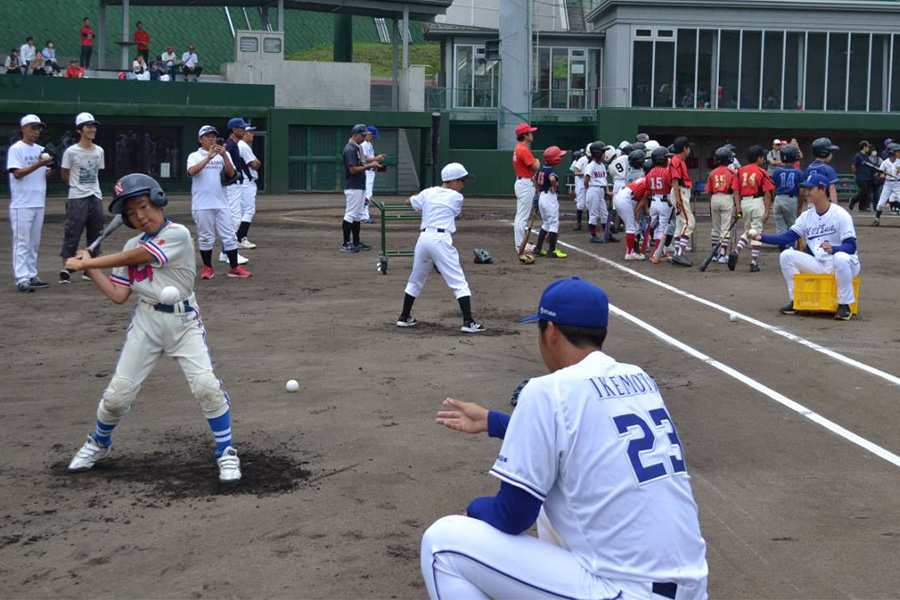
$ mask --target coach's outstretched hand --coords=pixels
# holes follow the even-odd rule
[[[488,410],[475,403],[448,398],[442,402],[445,407],[456,409],[439,411],[437,416],[436,423],[456,431],[473,434],[487,432],[488,426]]]

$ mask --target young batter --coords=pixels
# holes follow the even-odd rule
[[[461,331],[469,333],[478,333],[486,329],[474,320],[471,313],[471,293],[459,260],[459,255],[453,244],[452,235],[455,231],[455,218],[460,214],[464,199],[461,193],[466,181],[474,179],[460,163],[450,163],[441,170],[442,186],[429,188],[408,199],[407,204],[422,213],[421,232],[415,247],[412,271],[406,287],[402,311],[396,323],[397,327],[413,327],[418,323],[411,315],[413,303],[423,289],[428,276],[433,267],[437,268],[447,284],[453,291],[462,312],[463,324]]]
[[[554,168],[567,153],[556,146],[551,146],[544,151],[543,156],[545,165],[540,169],[535,177],[535,183],[539,196],[539,207],[542,223],[535,249],[535,253],[541,256],[552,256],[556,258],[566,258],[568,255],[556,248],[557,243],[559,224],[559,213],[558,188],[559,180]],[[549,250],[543,250],[543,242],[549,237]]]
[[[188,229],[165,218],[163,208],[168,202],[165,192],[153,178],[142,174],[130,174],[116,182],[114,198],[109,208],[112,214],[122,214],[126,225],[144,232],[128,240],[120,253],[93,258],[84,249],[65,262],[68,269],[85,271],[100,291],[116,304],[124,304],[134,290],[139,297],[114,374],[98,404],[96,428],[67,467],[70,472],[86,471],[110,455],[112,432],[121,419],[128,413],[143,383],[163,355],[174,358],[179,364],[207,419],[215,439],[220,482],[235,482],[241,479],[240,460],[232,444],[230,401],[214,372],[194,292],[196,265],[193,243]],[[172,304],[161,303],[161,291],[170,285],[178,290],[178,300]],[[108,278],[99,269],[113,268]]]

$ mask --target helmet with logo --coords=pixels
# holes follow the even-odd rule
[[[617,157],[617,149],[611,146],[604,151],[603,160],[608,163],[613,160]]]
[[[831,155],[839,151],[839,147],[833,144],[829,138],[824,137],[813,140],[812,147],[813,155],[818,158],[823,158]]]
[[[666,148],[658,147],[652,151],[650,156],[652,162],[654,166],[663,166],[667,164],[668,160],[669,152]]]
[[[643,150],[633,150],[628,156],[628,161],[630,166],[635,169],[642,169],[645,159],[645,154]]]
[[[660,147],[660,143],[655,140],[650,140],[646,142],[645,143],[645,150],[652,153],[653,151],[654,150]]]
[[[717,149],[714,154],[714,160],[717,165],[726,166],[730,164],[734,158],[734,154],[730,148],[724,146]]]
[[[792,145],[786,145],[781,148],[781,152],[782,162],[787,163],[793,163],[799,160],[799,149]]]
[[[602,158],[605,152],[608,147],[604,142],[600,141],[596,141],[588,146],[588,152],[591,158],[594,159]]]
[[[552,166],[560,164],[562,157],[566,155],[567,151],[563,151],[557,146],[551,146],[544,150],[543,155],[544,161],[547,165]]]
[[[166,193],[155,179],[142,173],[132,173],[121,178],[114,184],[114,197],[109,206],[110,213],[124,215],[124,209],[127,200],[140,196],[147,195],[152,203],[160,207],[166,206],[168,202]],[[126,217],[123,221],[128,227],[135,228]]]

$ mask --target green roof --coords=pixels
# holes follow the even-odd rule
[[[195,45],[201,64],[207,72],[218,72],[220,64],[233,61],[233,41],[223,7],[171,7],[131,6],[130,14],[129,40],[137,22],[142,21],[151,38],[151,55],[161,54],[167,45],[173,45],[179,56],[191,44]],[[31,0],[0,0],[3,4],[4,19],[0,19],[0,56],[4,57],[12,47],[18,48],[28,36],[32,36],[39,50],[49,38],[53,40],[60,58],[77,58],[80,54],[80,28],[84,17],[90,17],[95,30],[98,31],[98,0],[70,0],[53,4],[53,10],[41,10],[38,17],[35,13],[35,3]],[[332,42],[334,16],[326,13],[285,10],[285,55]],[[120,50],[114,42],[120,39],[122,7],[109,5],[106,10],[107,34],[106,52],[108,65],[119,65]],[[379,38],[373,17],[355,16],[354,20],[354,41],[378,44]],[[243,11],[232,6],[229,10],[235,29],[247,29]],[[246,8],[252,30],[261,28],[261,16],[258,8]],[[413,43],[422,43],[421,27],[412,22],[410,27]],[[277,19],[277,11],[269,9],[270,22]],[[96,65],[97,40],[92,66]]]

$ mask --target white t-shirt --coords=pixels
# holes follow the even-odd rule
[[[607,171],[605,166],[602,162],[590,161],[583,171],[583,175],[590,176],[589,185],[590,188],[599,187],[605,188],[607,185]]]
[[[198,57],[196,53],[186,52],[182,55],[182,61],[185,67],[191,68],[196,67],[198,61]]]
[[[609,166],[610,166],[609,170],[612,174],[613,180],[619,180],[626,181],[629,168],[628,160],[628,156],[622,155],[612,161]]]
[[[258,160],[249,144],[248,144],[243,140],[239,140],[238,145],[239,153],[241,157],[246,164],[251,176],[251,181],[256,181],[258,178],[258,172],[250,166],[250,163]]]
[[[11,194],[10,208],[45,208],[45,203],[47,184],[46,173],[49,167],[40,167],[28,175],[18,180],[13,174],[9,173],[10,196]],[[7,171],[26,168],[38,162],[44,148],[37,144],[28,144],[20,140],[9,148],[7,155]]]
[[[619,363],[597,350],[575,365],[529,381],[522,390],[508,426],[498,458],[490,472],[503,481],[519,488],[542,501],[547,518],[579,562],[594,575],[617,579],[685,583],[707,577],[706,546],[700,530],[698,514],[684,460],[683,449],[655,381],[636,365]]]
[[[19,52],[20,58],[24,64],[28,65],[30,61],[34,59],[36,54],[36,49],[34,45],[23,44],[20,48]]]
[[[91,150],[85,150],[75,143],[64,151],[61,168],[69,170],[69,199],[82,198],[91,196],[102,197],[99,182],[99,170],[105,169],[105,156],[103,148],[93,143]]]
[[[455,219],[461,212],[464,199],[463,195],[451,189],[440,187],[432,187],[424,190],[411,198],[411,204],[414,209],[422,213],[421,228],[427,227],[439,229],[443,229],[451,234],[455,232]]]
[[[815,256],[828,259],[831,255],[822,254],[817,250],[826,240],[833,246],[838,246],[847,238],[857,238],[851,214],[845,209],[835,204],[829,204],[828,210],[820,216],[814,207],[803,212],[791,228],[795,232],[806,240],[807,249]]]
[[[588,156],[583,156],[571,164],[570,169],[575,175],[575,188],[576,192],[583,188],[583,178],[585,174],[585,169],[589,161]]]
[[[166,66],[170,66],[176,62],[177,57],[174,52],[168,53],[170,52],[164,52],[160,57],[162,62],[166,62]]]
[[[224,160],[222,156],[217,155],[207,163],[203,169],[192,177],[192,185],[191,189],[192,199],[192,210],[224,209],[228,207],[228,203],[226,193],[221,181],[221,174],[224,168]],[[188,156],[187,163],[188,169],[204,160],[209,153],[201,148]]]
[[[189,230],[184,226],[166,220],[160,230],[154,234],[140,234],[128,240],[122,250],[126,252],[142,246],[154,256],[154,260],[149,264],[114,268],[109,278],[113,284],[130,288],[144,298],[155,303],[161,302],[160,293],[166,286],[174,286],[180,291],[180,300],[188,299],[193,293],[196,271],[196,259],[193,242]]]
[[[360,144],[363,154],[364,158],[373,158],[375,155],[373,144],[367,140],[365,140]],[[371,181],[374,181],[376,174],[374,169],[367,169],[365,173],[367,183]]]

